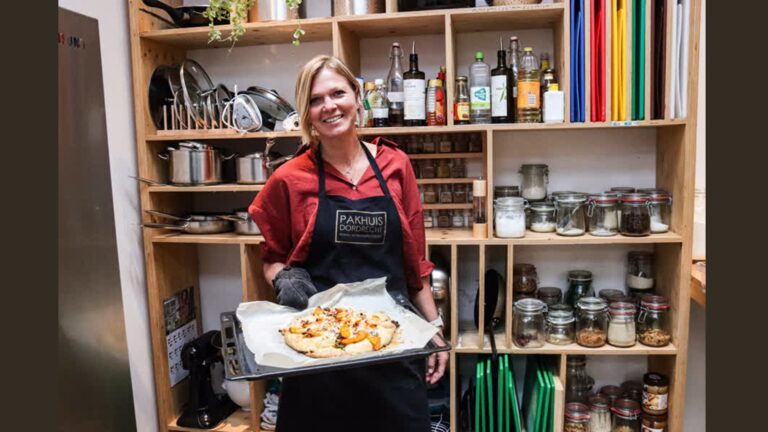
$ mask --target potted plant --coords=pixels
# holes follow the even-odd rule
[[[209,42],[220,41],[231,41],[233,47],[240,37],[244,35],[246,31],[244,25],[248,20],[248,15],[249,11],[255,4],[257,0],[211,0],[209,5],[203,15],[209,20]],[[214,20],[229,19],[232,27],[230,33],[224,38],[221,31],[214,24]],[[300,43],[300,38],[306,32],[300,27],[300,22],[293,34],[293,39],[292,43],[297,47]],[[285,0],[286,4],[291,10],[296,11],[302,3],[302,0]]]

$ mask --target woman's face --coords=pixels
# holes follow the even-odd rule
[[[344,77],[332,70],[324,68],[318,72],[313,81],[309,103],[309,110],[310,122],[321,138],[332,138],[345,134],[354,129],[356,121],[356,117],[359,106],[353,89]]]

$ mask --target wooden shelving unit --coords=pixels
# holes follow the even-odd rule
[[[415,134],[479,134],[483,144],[481,153],[412,154],[413,159],[465,158],[481,160],[489,192],[493,190],[493,173],[518,168],[493,156],[509,146],[509,137],[537,133],[590,130],[597,134],[618,129],[652,128],[654,133],[647,135],[654,145],[656,186],[670,191],[674,198],[670,233],[640,237],[595,237],[588,235],[570,238],[529,232],[521,239],[494,238],[491,223],[485,239],[474,238],[471,229],[427,229],[428,254],[447,251],[450,263],[450,304],[459,305],[459,276],[467,261],[459,258],[460,250],[476,249],[480,301],[485,300],[484,274],[490,249],[503,249],[506,256],[505,280],[510,294],[515,253],[532,246],[555,247],[617,245],[644,245],[655,250],[658,290],[671,299],[673,344],[663,348],[636,347],[587,349],[576,345],[521,349],[511,342],[513,295],[507,296],[503,330],[493,335],[501,352],[516,354],[546,354],[560,357],[560,372],[556,378],[560,392],[556,402],[555,432],[562,429],[566,360],[568,355],[646,356],[649,369],[669,374],[671,380],[669,422],[669,432],[682,432],[689,312],[691,293],[691,260],[698,67],[700,1],[692,0],[690,17],[688,118],[672,119],[668,111],[664,119],[622,122],[530,124],[453,125],[452,105],[448,104],[448,125],[427,127],[360,128],[359,135],[396,137]],[[297,21],[249,23],[237,46],[290,45],[291,35],[299,23],[305,31],[302,42],[324,41],[329,45],[328,53],[339,57],[358,75],[362,64],[361,40],[418,35],[442,35],[444,42],[448,101],[453,100],[453,82],[459,73],[457,59],[468,54],[456,52],[461,38],[479,32],[504,32],[532,29],[544,30],[551,35],[554,64],[569,107],[569,9],[567,3],[510,6],[397,13],[395,0],[387,0],[387,13],[367,16],[314,18]],[[263,278],[260,251],[261,236],[241,236],[230,233],[215,235],[191,235],[146,228],[143,235],[159,430],[168,431],[192,431],[175,425],[187,396],[187,381],[170,387],[163,317],[163,300],[189,286],[194,286],[198,324],[202,329],[198,245],[227,245],[239,250],[243,302],[274,298]],[[228,50],[230,43],[207,44],[208,27],[174,29],[139,11],[141,0],[129,0],[137,156],[140,177],[164,181],[167,167],[154,153],[168,145],[182,140],[213,140],[244,148],[269,138],[298,140],[300,132],[260,132],[240,134],[227,130],[157,131],[147,109],[147,88],[152,73],[158,65],[182,62],[191,50]],[[197,201],[210,199],[209,193],[258,192],[262,186],[228,184],[200,187],[139,185],[141,209],[153,209],[180,214],[189,212]],[[483,329],[487,318],[480,312],[478,329],[462,327],[458,319],[458,307],[452,307],[450,339],[454,347],[449,356],[453,366],[466,356],[490,352],[490,342]],[[215,430],[233,432],[258,431],[265,390],[264,382],[253,382],[251,412],[238,411]],[[459,368],[450,367],[451,425],[458,425]],[[471,179],[419,179],[418,184],[471,184]],[[292,83],[298,70],[280,72]],[[667,67],[670,63],[671,42],[667,36]],[[492,214],[492,201],[487,199],[487,214]],[[181,0],[170,0],[171,5],[181,5]],[[471,208],[471,204],[457,204],[463,208]],[[666,79],[669,94],[670,70]],[[440,204],[425,207],[440,209]]]

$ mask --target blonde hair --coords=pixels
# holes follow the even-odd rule
[[[318,143],[318,138],[313,132],[309,114],[311,91],[313,82],[318,73],[324,69],[332,70],[347,80],[350,86],[354,90],[356,99],[359,103],[361,99],[361,90],[355,77],[346,65],[339,59],[335,57],[327,55],[318,55],[306,63],[301,70],[297,79],[295,93],[297,109],[300,119],[300,125],[302,136],[302,142],[314,145]]]

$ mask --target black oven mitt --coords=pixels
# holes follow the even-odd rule
[[[272,283],[276,291],[278,303],[281,305],[288,306],[300,310],[304,310],[307,306],[309,297],[315,294],[317,290],[313,283],[309,274],[304,268],[287,266],[278,272]]]

